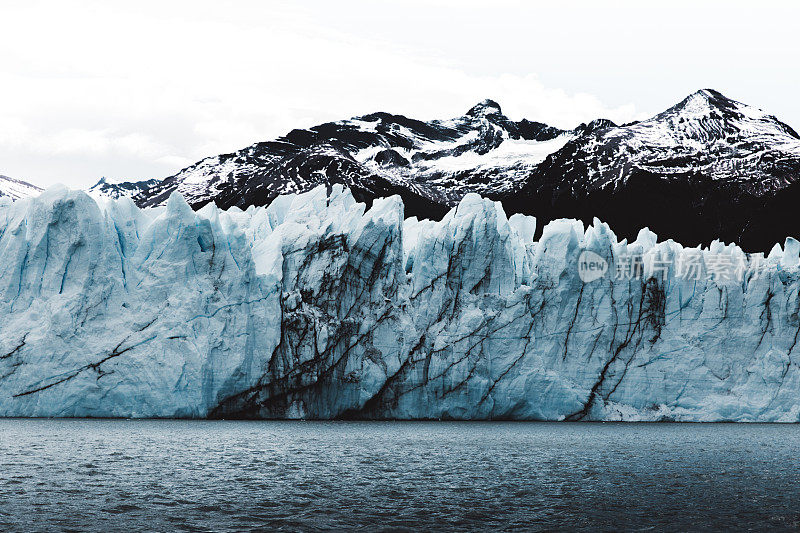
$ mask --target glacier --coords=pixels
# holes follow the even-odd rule
[[[796,422],[800,419],[800,362],[794,359],[800,334],[800,244],[790,238],[767,254],[746,254],[735,245],[715,242],[707,248],[687,248],[642,229],[635,242],[619,241],[606,223],[559,220],[547,224],[537,242],[535,218],[522,215],[506,216],[500,204],[470,193],[439,222],[405,217],[400,197],[376,199],[369,210],[340,185],[279,197],[266,208],[220,210],[211,203],[196,212],[175,192],[164,207],[140,209],[128,198],[97,200],[80,191],[54,187],[37,197],[15,201],[0,199],[0,417],[133,417],[343,419],[453,419]],[[620,280],[612,272],[585,283],[579,274],[578,259],[589,250],[612,266],[625,257],[640,260],[644,276]],[[711,257],[748,266],[746,277],[728,279],[712,272]],[[697,260],[699,276],[682,276],[677,266],[689,257]]]

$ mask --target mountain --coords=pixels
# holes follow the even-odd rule
[[[800,173],[800,138],[790,127],[760,110],[729,99],[715,90],[701,90],[648,120],[619,126],[602,118],[566,131],[529,120],[511,121],[496,102],[487,99],[457,118],[425,122],[387,113],[377,113],[294,131],[274,141],[258,143],[233,153],[209,157],[145,189],[134,197],[138,206],[164,205],[172,192],[180,192],[194,208],[213,201],[221,208],[269,205],[278,195],[307,191],[320,184],[348,186],[357,200],[369,203],[375,198],[399,193],[410,216],[439,219],[469,191],[501,201],[507,212],[533,215],[543,222],[569,216],[590,223],[595,216],[611,223],[621,235],[633,240],[640,227],[650,227],[660,234],[691,245],[711,242],[714,238],[738,242],[749,250],[766,250],[787,235],[800,235],[800,221],[793,216],[794,199],[800,196],[797,178]]]
[[[6,176],[0,175],[0,197],[7,197],[15,200],[38,195],[43,190],[38,187],[29,183],[11,178]]]
[[[639,420],[800,422],[800,365],[796,358],[800,296],[800,243],[790,238],[764,258],[718,242],[706,249],[688,249],[643,230],[633,242],[620,241],[607,225],[596,221],[588,228],[576,220],[551,221],[534,241],[535,219],[518,214],[507,219],[500,204],[469,193],[438,222],[403,218],[404,207],[398,198],[375,199],[368,210],[339,185],[276,199],[269,207],[223,211],[210,204],[196,212],[176,193],[162,210],[139,209],[127,198],[97,203],[84,192],[55,189],[28,200],[0,205],[0,416],[383,419]],[[618,278],[619,265],[641,263],[644,276]],[[743,265],[743,276],[719,276],[721,264]],[[587,259],[604,268],[580,275]],[[684,264],[697,264],[697,270],[681,273]]]
[[[386,113],[375,113],[352,119],[320,125],[307,130],[294,130],[276,141],[259,143],[234,153],[207,158],[166,179],[136,197],[137,204],[145,207],[164,204],[172,192],[180,192],[192,206],[199,207],[213,200],[219,207],[267,205],[278,195],[306,191],[320,184],[340,183],[348,187],[357,199],[368,202],[377,197],[399,193],[411,213],[438,219],[466,193],[497,194],[513,188],[549,153],[566,143],[572,133],[529,121],[513,122],[503,115],[497,103],[487,100],[469,110],[466,115],[451,120],[424,122]]]
[[[536,213],[545,220],[561,217],[577,217],[589,223],[595,216],[609,223],[622,234],[632,238],[640,227],[647,226],[659,233],[688,244],[708,243],[715,239],[738,243],[748,250],[767,250],[788,235],[800,235],[800,224],[793,215],[792,203],[799,195],[797,182],[800,175],[800,138],[794,130],[771,115],[729,99],[716,91],[702,90],[691,95],[678,104],[648,120],[618,127],[602,127],[590,134],[576,137],[538,166],[520,190],[501,198],[509,211]]]
[[[133,181],[113,182],[109,181],[102,177],[97,183],[90,187],[87,191],[91,195],[95,197],[102,197],[116,199],[124,196],[133,197],[148,189],[158,184],[161,180],[155,179],[146,180],[131,182]]]

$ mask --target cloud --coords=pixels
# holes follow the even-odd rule
[[[56,180],[83,187],[106,175],[118,179],[164,177],[201,158],[279,136],[293,128],[383,110],[424,118],[445,118],[462,114],[473,104],[487,97],[498,100],[511,118],[528,118],[567,128],[600,116],[622,122],[643,117],[632,104],[608,106],[595,96],[549,88],[534,74],[477,72],[425,48],[325,25],[314,12],[290,5],[253,3],[137,3],[125,6],[116,3],[82,2],[78,3],[16,4],[3,12],[9,28],[0,35],[0,55],[7,59],[0,70],[0,172],[46,185]],[[42,19],[43,8],[51,15]]]

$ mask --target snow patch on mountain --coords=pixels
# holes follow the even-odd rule
[[[419,161],[416,166],[429,171],[436,169],[446,172],[473,171],[487,170],[492,168],[501,169],[520,166],[531,168],[542,162],[549,155],[556,152],[575,137],[569,134],[565,134],[550,140],[544,141],[517,139],[506,139],[496,148],[484,154],[478,154],[474,152],[466,152],[459,155],[446,156],[433,161]]]
[[[0,175],[0,198],[9,198],[13,200],[35,196],[41,193],[42,189],[32,184],[5,176]]]

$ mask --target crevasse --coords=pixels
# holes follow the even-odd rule
[[[368,211],[340,186],[277,198],[269,207],[222,211],[211,205],[195,212],[175,193],[165,207],[141,210],[128,199],[98,203],[83,192],[55,188],[34,199],[0,203],[0,416],[19,416],[477,419],[566,420],[797,421],[800,416],[798,242],[790,238],[766,257],[745,255],[738,247],[715,242],[707,249],[688,249],[643,230],[635,242],[618,241],[606,224],[561,220],[548,224],[536,243],[534,218],[517,215],[507,219],[500,204],[469,194],[440,222],[404,218],[398,197],[376,200]],[[588,249],[613,265],[622,257],[642,259],[644,277],[620,280],[611,273],[585,284],[578,275],[578,257]],[[741,280],[712,276],[708,261],[713,254],[753,266]],[[697,279],[679,276],[676,265],[690,255],[701,258]]]

